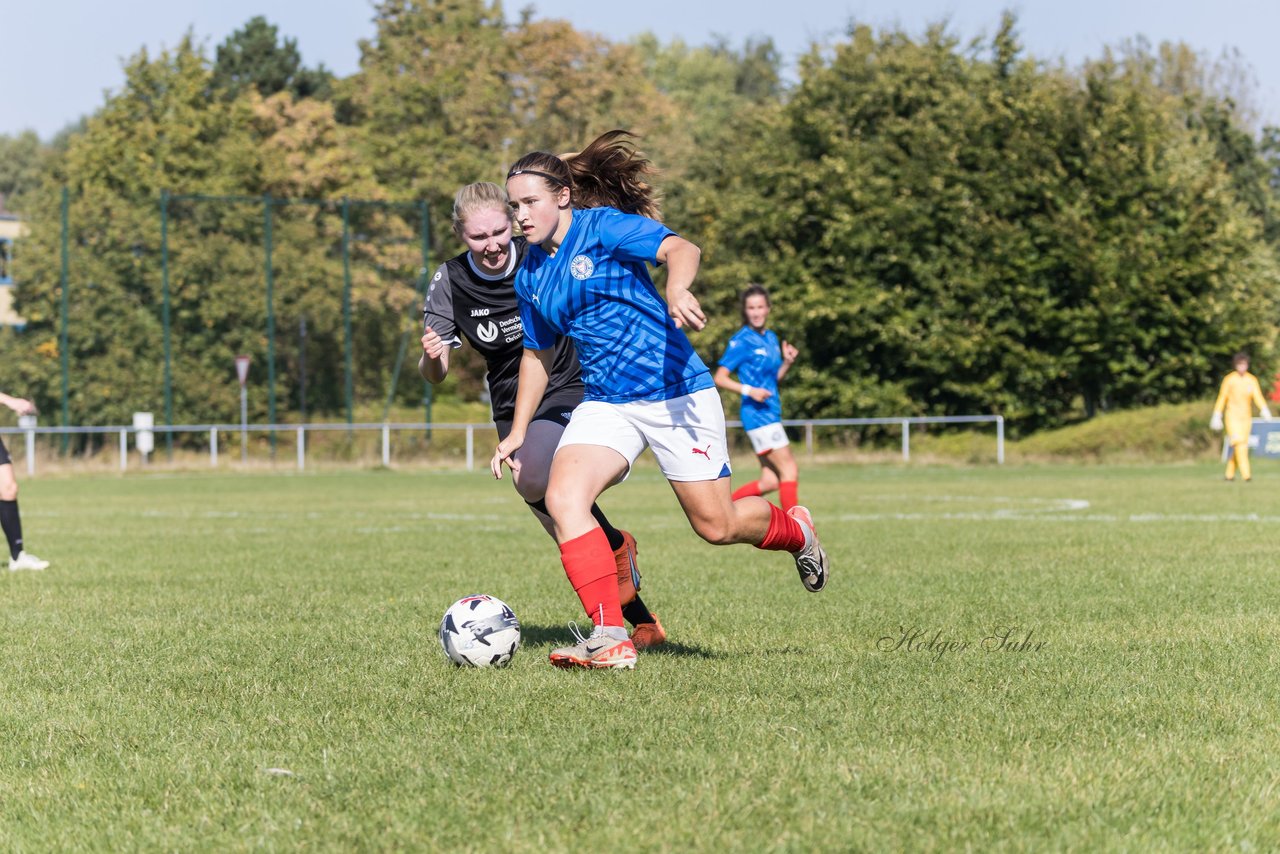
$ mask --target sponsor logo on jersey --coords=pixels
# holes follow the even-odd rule
[[[490,309],[486,308],[481,308],[477,309],[470,309],[470,317],[482,317],[490,315]]]
[[[498,336],[498,327],[494,322],[491,321],[477,325],[476,332],[478,339],[486,343],[492,343]]]
[[[594,271],[594,265],[591,259],[585,255],[578,255],[572,259],[570,266],[570,273],[577,279],[584,280],[590,277]]]
[[[711,445],[709,444],[705,450],[697,448],[691,448],[691,454],[699,454],[707,458],[708,462],[710,458],[709,452]]]
[[[442,278],[443,272],[442,270],[438,270],[435,274],[432,280],[433,283],[438,281]]]

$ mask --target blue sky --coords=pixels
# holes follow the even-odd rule
[[[1018,13],[1023,41],[1031,53],[1042,58],[1063,58],[1074,64],[1128,38],[1143,35],[1153,42],[1178,39],[1214,56],[1234,48],[1252,68],[1257,82],[1256,107],[1264,121],[1280,125],[1280,2],[1257,0],[1167,0],[1021,0],[898,0],[873,3],[860,0],[789,0],[780,4],[745,3],[740,0],[646,0],[638,4],[582,0],[520,0],[503,4],[510,20],[525,6],[534,6],[536,18],[565,18],[579,28],[620,40],[648,30],[665,40],[679,38],[690,44],[702,44],[721,34],[737,46],[750,37],[770,35],[788,60],[802,52],[810,42],[838,40],[851,19],[877,26],[900,25],[917,34],[930,22],[946,19],[965,38],[993,30],[1006,7]],[[189,28],[212,49],[249,18],[261,13],[297,41],[307,64],[322,63],[343,77],[358,68],[358,39],[372,36],[372,3],[365,0],[130,0],[117,4],[87,0],[0,0],[0,134],[32,129],[45,138],[102,104],[104,92],[118,89],[123,79],[121,62],[145,45],[150,51],[175,44]]]

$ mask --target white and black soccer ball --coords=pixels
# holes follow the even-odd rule
[[[499,599],[488,595],[478,594],[465,597],[452,604],[445,612],[439,630],[439,639],[448,658],[457,665],[479,667],[500,667],[509,664],[519,647],[521,635],[520,624],[511,608]]]

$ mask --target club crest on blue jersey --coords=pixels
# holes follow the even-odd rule
[[[594,271],[594,265],[591,259],[585,255],[580,254],[573,258],[570,265],[570,273],[577,279],[584,280],[590,277]]]

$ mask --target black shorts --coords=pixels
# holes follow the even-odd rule
[[[533,416],[532,421],[551,421],[557,423],[562,427],[568,426],[573,410],[581,400],[579,396],[570,400],[562,397],[558,399],[544,399]],[[494,422],[500,441],[505,439],[509,435],[512,425],[512,419],[495,419]]]
[[[0,465],[11,464],[12,460],[6,446],[4,444],[2,439],[0,439]]]

